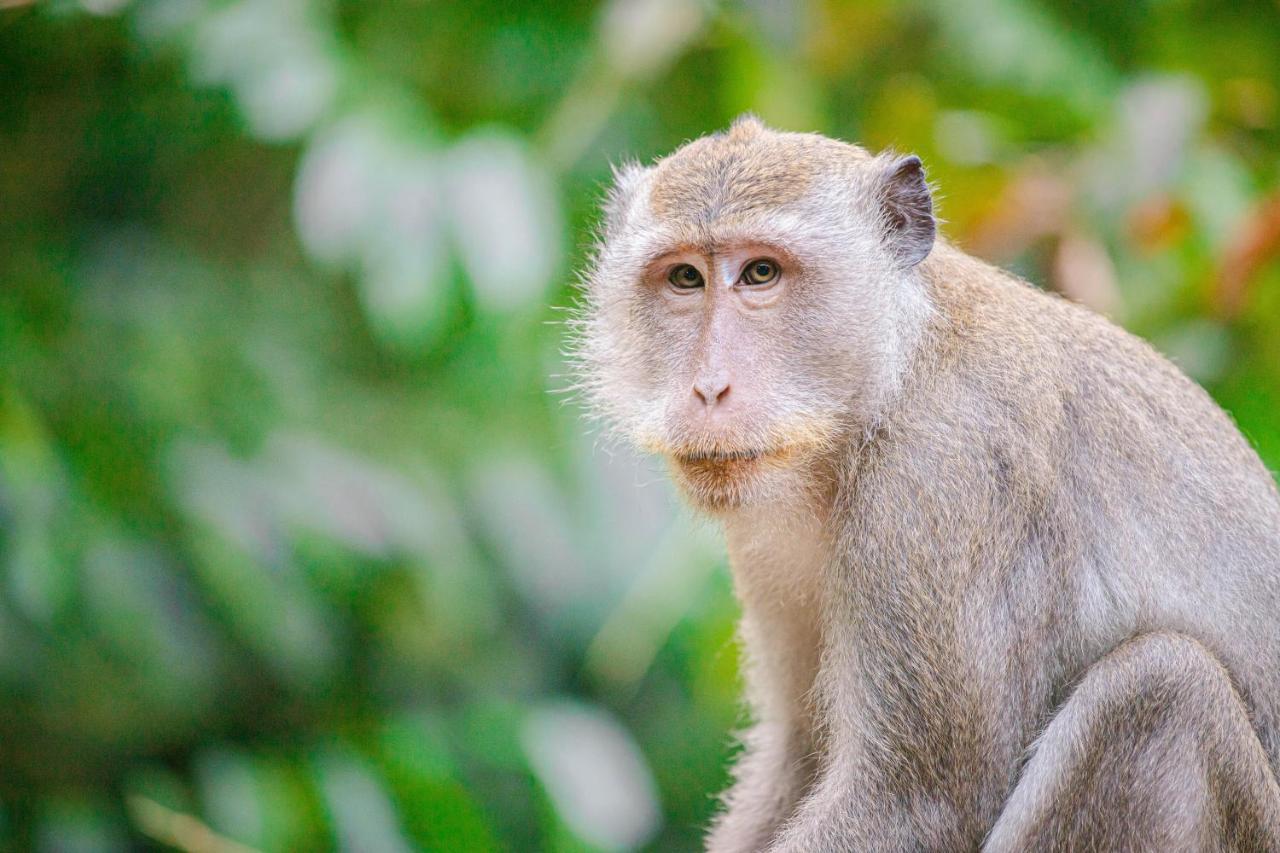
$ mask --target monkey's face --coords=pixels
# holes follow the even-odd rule
[[[716,511],[793,495],[797,488],[811,488],[829,450],[868,424],[900,365],[903,333],[917,299],[905,296],[904,266],[885,242],[876,177],[884,166],[852,146],[771,132],[756,124],[723,138],[697,141],[653,168],[621,174],[594,269],[587,280],[587,304],[579,323],[578,353],[586,389],[597,412],[640,447],[667,457],[678,482],[698,506]]]
[[[650,409],[636,435],[643,448],[666,455],[677,479],[696,503],[715,510],[765,498],[791,486],[791,475],[833,440],[839,429],[841,401],[824,377],[830,353],[807,346],[806,326],[815,319],[811,275],[798,256],[779,241],[732,239],[700,247],[685,245],[654,255],[639,272],[632,312],[647,319],[638,356],[647,379],[633,387]]]

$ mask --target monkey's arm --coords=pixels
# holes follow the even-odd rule
[[[827,627],[834,650],[827,652],[819,675],[824,741],[810,787],[768,850],[777,853],[812,851],[974,849],[997,812],[1000,775],[991,771],[994,764],[1010,766],[1017,756],[1013,737],[997,738],[987,690],[952,646],[937,641],[952,632],[950,614],[919,605],[932,597],[927,588],[895,584],[896,604],[881,598],[882,591],[864,587],[874,604],[860,614],[844,613],[827,618]]]
[[[824,598],[823,669],[818,677],[825,741],[814,783],[772,847],[772,851],[975,849],[999,813],[1017,763],[1047,699],[1048,683],[1027,675],[1043,662],[1018,650],[1019,632],[1009,628],[1011,612],[1021,619],[1068,592],[1049,592],[1056,577],[1042,570],[1043,556],[1024,535],[1022,491],[1005,488],[987,473],[996,468],[984,437],[954,429],[950,431],[897,431],[894,445],[882,445],[847,488],[849,507]]]
[[[779,828],[794,809],[802,793],[804,779],[808,777],[811,752],[796,743],[798,733],[792,728],[772,721],[757,723],[742,736],[744,752],[734,766],[734,784],[722,797],[725,809],[715,821],[706,843],[708,853],[747,853],[765,849]]]
[[[799,620],[770,596],[751,594],[748,584],[741,584],[747,603],[740,628],[747,693],[755,723],[742,735],[743,753],[733,769],[734,783],[722,796],[724,811],[718,816],[707,839],[707,849],[716,853],[740,853],[763,850],[797,805],[814,770],[814,748],[810,735],[812,720],[806,701],[811,687],[818,649],[813,620]]]

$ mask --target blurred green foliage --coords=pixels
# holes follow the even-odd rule
[[[929,166],[953,240],[1106,312],[1168,351],[1230,409],[1273,468],[1280,466],[1280,50],[1280,6],[1273,2],[986,0],[904,2],[613,0],[605,5],[495,0],[366,3],[293,0],[92,0],[29,4],[0,2],[0,839],[7,848],[61,850],[179,846],[184,849],[695,849],[722,785],[738,713],[733,599],[715,534],[680,510],[656,465],[604,447],[551,390],[563,384],[557,306],[568,306],[611,160],[654,157],[751,109],[773,123],[921,153]]]

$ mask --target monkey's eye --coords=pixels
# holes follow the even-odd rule
[[[762,285],[772,282],[778,275],[778,266],[772,261],[765,259],[758,259],[749,263],[742,273],[742,283],[750,285]]]
[[[687,264],[681,264],[673,267],[668,276],[669,282],[677,289],[687,290],[702,287],[704,283],[702,275],[694,266]]]

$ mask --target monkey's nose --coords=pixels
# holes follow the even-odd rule
[[[729,377],[725,374],[717,374],[709,377],[701,377],[694,382],[693,389],[695,395],[702,403],[708,409],[723,401],[729,391]]]

